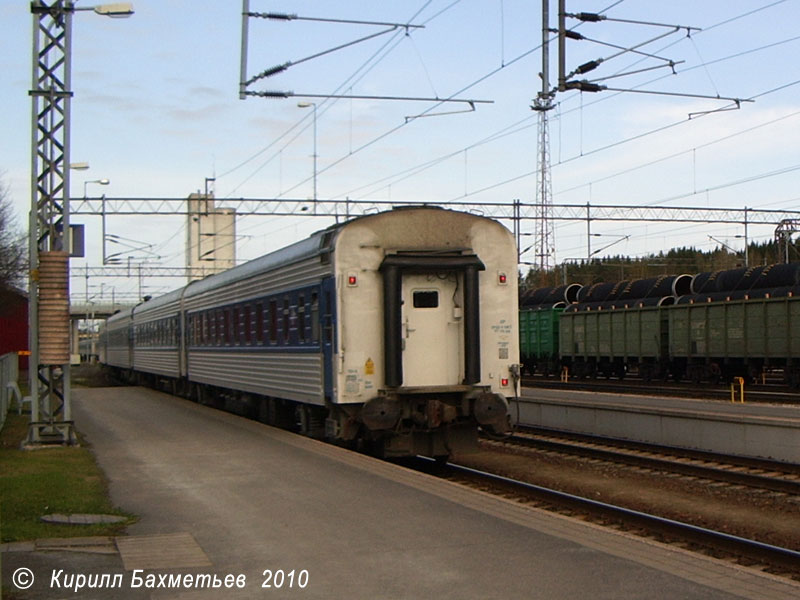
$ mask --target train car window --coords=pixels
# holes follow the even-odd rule
[[[238,307],[234,307],[232,310],[232,322],[231,341],[234,345],[238,345],[242,342],[241,329],[241,309]]]
[[[283,339],[284,343],[288,344],[290,337],[290,302],[288,297],[285,297],[283,304]]]
[[[262,302],[256,303],[256,322],[255,339],[258,344],[262,344],[264,340],[264,306]]]
[[[436,308],[439,306],[438,295],[438,291],[434,290],[432,291],[417,291],[413,292],[413,304],[414,308]]]
[[[214,313],[209,313],[208,317],[209,319],[209,328],[210,334],[209,341],[209,345],[214,345],[216,341],[216,318]]]
[[[228,308],[224,310],[224,341],[226,345],[230,345],[233,340],[233,335],[232,310]]]
[[[244,337],[243,342],[248,345],[250,345],[252,340],[251,323],[251,306],[248,304],[243,307],[244,331]]]
[[[306,334],[305,330],[306,326],[305,311],[305,296],[301,294],[298,298],[297,319],[298,336],[300,344],[306,342]]]
[[[272,344],[276,344],[278,340],[278,316],[277,301],[273,300],[269,303],[270,321],[270,341]]]
[[[311,314],[310,316],[311,320],[311,340],[316,343],[319,342],[320,336],[319,311],[319,302],[318,295],[315,291],[311,296],[311,308],[310,306]]]
[[[225,335],[224,312],[222,309],[218,309],[216,317],[217,319],[217,336],[216,341],[217,345],[221,345],[224,343]]]

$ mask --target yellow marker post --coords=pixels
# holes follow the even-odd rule
[[[561,376],[561,382],[566,383],[568,382],[569,376],[569,369],[567,366],[563,366],[565,367],[562,367]]]
[[[733,382],[731,384],[731,402],[734,403],[736,402],[736,387],[738,383],[740,402],[745,404],[745,393],[744,389],[745,383],[745,379],[742,377],[735,377]]]

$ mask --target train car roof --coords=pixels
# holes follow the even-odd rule
[[[155,309],[173,302],[179,302],[183,294],[185,287],[183,287],[169,292],[163,295],[153,298],[147,299],[143,302],[136,305],[133,310],[136,314],[140,314],[149,310]]]
[[[333,225],[331,228],[314,233],[310,237],[227,270],[190,283],[185,289],[185,297],[191,297],[232,283],[264,271],[268,271],[280,266],[297,262],[319,255],[324,251],[322,238],[339,229],[347,223]]]
[[[135,307],[127,307],[117,311],[106,320],[106,325],[112,324],[119,320],[126,319],[130,319],[133,311]]]
[[[397,206],[389,210],[355,217],[341,223],[334,224],[325,229],[315,232],[309,237],[225,271],[191,283],[185,288],[185,297],[189,298],[230,284],[261,272],[270,270],[283,265],[302,261],[322,254],[331,250],[337,233],[344,228],[354,223],[389,213],[414,210],[439,210],[464,214],[468,214],[477,219],[487,219],[487,217],[447,209],[433,205],[414,205],[410,206]]]

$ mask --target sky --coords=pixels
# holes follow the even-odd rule
[[[274,1],[251,0],[251,11],[295,14],[302,17],[408,23],[425,28],[402,28],[304,62],[299,60],[382,31],[387,27],[298,20],[249,19],[248,77],[291,60],[288,70],[250,85],[251,90],[293,91],[296,98],[239,98],[241,7],[240,1],[133,0],[135,14],[129,19],[111,19],[83,11],[73,20],[71,161],[90,163],[90,170],[72,173],[72,196],[183,198],[202,189],[211,177],[219,206],[232,197],[306,199],[313,197],[313,109],[297,107],[303,101],[317,102],[317,186],[320,199],[496,203],[536,199],[537,115],[530,106],[541,88],[541,2],[537,0]],[[588,39],[567,41],[567,70],[598,58],[608,59],[585,77],[614,88],[749,100],[733,111],[728,100],[630,92],[558,92],[549,115],[553,203],[562,204],[800,209],[800,85],[799,0],[672,0],[668,2],[567,0],[568,12],[601,12],[609,18],[599,23],[566,22]],[[23,225],[30,205],[31,67],[32,18],[27,0],[0,0],[0,103],[0,175]],[[689,244],[707,250],[722,244],[742,250],[742,226],[595,222],[588,240],[585,222],[555,224],[556,262],[613,254],[642,255]],[[107,220],[107,232],[144,251],[111,244],[106,249],[138,264],[184,266],[185,216],[114,216]],[[286,245],[330,224],[320,217],[262,217],[237,218],[237,260],[241,262]],[[182,285],[180,280],[152,278],[146,281],[73,277],[72,298],[106,300],[112,288],[119,299],[161,293]],[[102,264],[100,219],[74,215],[72,222],[86,225],[87,257],[71,261],[73,271]],[[464,113],[464,105],[409,101],[302,98],[302,94],[457,98],[487,101]],[[772,226],[750,226],[749,239],[763,242],[774,236]],[[556,44],[551,44],[551,85],[556,81]],[[678,29],[620,21],[674,24]],[[617,50],[636,46],[650,56]],[[556,1],[551,1],[551,24],[555,27]],[[108,178],[108,186],[88,182]],[[521,261],[535,260],[530,249]]]

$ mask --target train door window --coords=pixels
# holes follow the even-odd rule
[[[283,303],[283,339],[284,343],[288,344],[290,337],[290,301],[288,297],[285,297]]]
[[[232,310],[232,324],[231,341],[234,345],[238,345],[242,342],[241,321],[242,312],[240,307],[234,307]]]
[[[311,340],[315,343],[319,342],[320,337],[319,312],[319,303],[318,294],[315,292],[311,294],[311,304],[310,308],[311,312],[310,319],[311,317]]]
[[[256,320],[255,339],[257,344],[262,344],[264,340],[264,306],[262,302],[256,304],[255,312],[256,314]]]
[[[305,330],[306,326],[305,311],[305,296],[301,294],[298,298],[297,316],[297,320],[298,338],[300,343],[304,343],[306,340],[306,334]]]
[[[413,292],[413,304],[414,308],[437,308],[439,304],[438,291],[434,290],[430,291],[425,290],[421,291],[417,291]]]
[[[332,303],[332,297],[330,291],[325,291],[325,299],[326,313],[324,316],[324,333],[325,343],[333,344],[333,326]]]
[[[273,300],[269,303],[270,321],[270,343],[276,344],[278,340],[278,314],[277,301]]]

